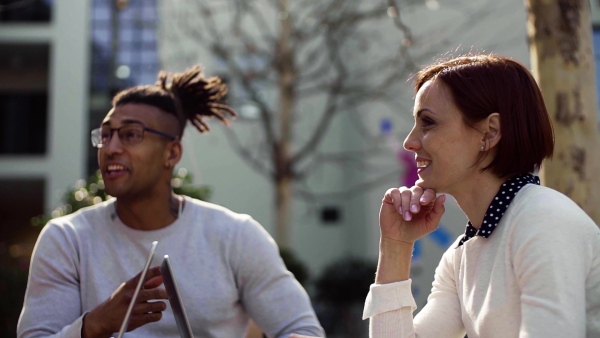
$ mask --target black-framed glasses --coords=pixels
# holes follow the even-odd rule
[[[101,127],[91,131],[91,140],[93,147],[100,148],[109,143],[114,132],[116,131],[120,141],[124,145],[134,145],[142,142],[144,136],[144,132],[147,132],[155,134],[171,140],[176,140],[177,137],[137,124],[127,124],[117,128]]]

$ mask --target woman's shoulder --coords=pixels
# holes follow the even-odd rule
[[[557,210],[562,214],[566,214],[571,216],[576,215],[583,216],[587,216],[583,210],[570,198],[566,195],[554,189],[544,186],[532,184],[529,184],[523,187],[515,197],[511,204],[512,209],[517,209],[522,212],[539,213],[544,214],[548,212],[555,214]]]
[[[551,188],[537,185],[529,184],[521,189],[507,210],[508,226],[518,233],[525,232],[531,234],[537,234],[541,236],[598,236],[600,229],[584,210],[570,198],[564,194]]]

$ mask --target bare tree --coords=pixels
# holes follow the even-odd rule
[[[596,223],[600,225],[600,140],[598,126],[598,108],[596,98],[595,69],[592,40],[589,2],[584,0],[525,0],[528,13],[528,28],[532,67],[543,93],[554,126],[555,140],[555,151],[553,159],[544,163],[541,174],[545,185],[552,187],[566,194],[584,209]]]
[[[249,0],[213,1],[179,0],[165,5],[164,9],[173,22],[170,35],[162,40],[167,44],[163,58],[164,63],[190,65],[197,59],[197,51],[169,47],[185,44],[200,46],[216,57],[226,70],[230,85],[237,86],[256,113],[260,131],[243,136],[240,131],[228,130],[230,142],[242,158],[254,169],[268,177],[274,188],[276,241],[283,247],[289,247],[290,212],[293,195],[308,198],[316,196],[305,184],[309,175],[326,162],[337,162],[346,170],[366,157],[383,153],[384,144],[358,122],[355,131],[373,142],[367,148],[336,154],[322,153],[322,144],[337,115],[368,108],[397,105],[401,85],[416,68],[414,60],[429,60],[445,46],[444,37],[465,28],[459,24],[450,31],[444,25],[428,24],[429,31],[415,38],[404,17],[407,8],[423,5],[423,0],[385,1],[337,0]],[[348,189],[363,189],[383,177],[397,176],[400,170],[397,165]],[[481,19],[494,11],[488,6],[470,16]]]

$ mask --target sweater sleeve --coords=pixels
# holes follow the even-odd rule
[[[68,240],[67,229],[52,223],[48,223],[41,232],[33,252],[24,303],[17,327],[18,338],[37,337],[50,337],[77,338],[81,337],[82,319],[81,301],[77,263],[77,252],[73,243]]]
[[[565,198],[558,202],[541,197],[530,197],[535,201],[532,206],[522,210],[515,216],[518,223],[511,234],[509,243],[517,282],[521,291],[521,314],[520,337],[586,337],[586,280],[594,254],[592,242],[599,237],[594,235],[592,230],[596,230],[592,220],[572,202]]]
[[[325,333],[320,325],[306,292],[285,266],[280,256],[275,242],[262,226],[250,218],[242,227],[234,242],[237,252],[232,263],[243,304],[250,316],[261,329],[270,337],[288,337],[293,333],[311,336],[325,337]]]
[[[406,337],[441,338],[445,337],[460,338],[464,337],[465,331],[461,316],[461,311],[454,279],[453,258],[454,254],[452,246],[443,256],[435,272],[434,281],[432,285],[432,291],[428,298],[428,302],[420,312],[413,320],[412,312],[417,308],[411,290],[411,280],[381,285],[372,285],[366,301],[363,319],[370,318],[370,338],[391,337]]]

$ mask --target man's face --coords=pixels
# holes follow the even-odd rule
[[[98,149],[98,161],[107,194],[116,197],[129,198],[139,196],[150,197],[164,191],[170,191],[171,170],[166,163],[173,160],[171,150],[173,141],[151,132],[144,132],[141,142],[134,144],[128,144],[119,136],[117,131],[110,131],[124,126],[135,125],[153,129],[173,136],[176,122],[174,118],[156,107],[144,104],[124,104],[113,108],[104,119],[101,126],[104,135],[109,137],[109,141]],[[124,138],[130,137],[123,134]]]

